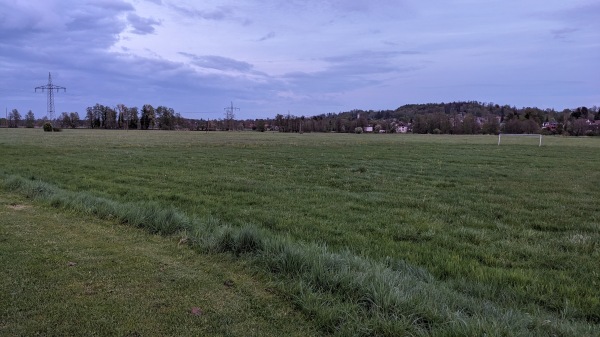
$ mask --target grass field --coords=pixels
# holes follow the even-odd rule
[[[342,252],[387,265],[392,261],[403,261],[430,274],[438,286],[482,304],[488,302],[504,310],[512,310],[577,326],[564,331],[597,331],[600,320],[600,277],[598,266],[600,255],[600,139],[545,137],[543,147],[537,147],[537,139],[523,138],[503,141],[501,147],[494,136],[364,135],[344,134],[214,133],[68,130],[58,133],[44,133],[39,130],[4,130],[0,131],[0,173],[50,183],[65,191],[82,191],[93,196],[123,202],[145,202],[176,209],[189,216],[201,218],[211,217],[236,227],[251,224],[297,242],[326,244],[332,252]]]
[[[0,336],[282,336],[305,336],[316,335],[314,328],[288,304],[277,297],[260,278],[248,276],[246,266],[223,255],[200,255],[165,238],[91,217],[84,217],[39,206],[18,195],[7,193],[0,195]]]

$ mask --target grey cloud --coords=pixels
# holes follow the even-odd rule
[[[376,1],[368,0],[355,0],[351,1],[343,0],[270,0],[269,2],[278,7],[294,11],[316,11],[320,13],[330,13],[336,18],[335,20],[339,19],[339,16],[345,17],[348,15],[361,15],[377,13],[385,15],[393,12],[398,19],[398,9],[402,8],[401,16],[406,17],[412,14],[413,11],[408,0],[380,0]]]
[[[232,21],[237,22],[244,26],[252,25],[252,20],[246,17],[241,17],[237,16],[233,8],[229,6],[220,6],[215,9],[211,10],[205,10],[187,7],[175,4],[167,4],[172,9],[185,17],[192,19],[198,19],[216,21]]]
[[[386,40],[382,41],[383,44],[394,47],[400,46],[400,43],[392,41]]]
[[[346,1],[344,0],[329,0],[328,3],[333,7],[345,12],[364,12],[369,11],[371,7],[376,2],[365,0]]]
[[[594,2],[590,3],[576,7],[570,9],[556,14],[562,17],[566,20],[577,23],[587,25],[598,25],[599,21],[598,16],[600,13],[600,2]]]
[[[302,96],[309,96],[317,94],[323,94],[341,92],[372,85],[372,80],[367,80],[360,76],[349,74],[343,74],[337,70],[327,70],[313,73],[299,72],[289,73],[283,76],[287,83],[287,89],[296,94]]]
[[[61,1],[33,5],[29,2],[13,4],[11,12],[17,22],[37,23],[41,26],[35,29],[22,29],[17,26],[9,28],[7,23],[0,19],[0,54],[5,50],[10,50],[10,58],[6,58],[6,66],[9,67],[13,64],[20,64],[22,68],[36,72],[43,68],[46,72],[52,69],[84,69],[88,68],[92,69],[97,66],[97,59],[108,55],[104,50],[114,44],[119,38],[119,34],[127,28],[127,23],[122,15],[130,12],[134,9],[131,5],[123,1],[105,1],[90,1],[84,5],[77,6]],[[6,9],[6,5],[0,3],[0,12]]]
[[[564,39],[572,33],[573,33],[579,30],[580,29],[574,28],[564,28],[560,29],[552,30],[551,33],[552,34],[554,39]]]
[[[17,3],[12,5],[0,4],[0,48],[10,48],[12,54],[24,53],[26,59],[33,59],[38,55],[53,56],[43,62],[51,62],[58,56],[70,51],[78,53],[84,50],[96,50],[112,46],[117,40],[119,35],[127,26],[121,14],[129,12],[134,8],[129,4],[119,1],[97,1],[83,6],[71,6],[67,3],[59,2],[52,4],[46,3],[34,6],[30,3]],[[10,20],[5,16],[10,12]]]
[[[226,71],[230,71],[232,70],[242,72],[247,72],[252,71],[253,65],[246,62],[234,60],[234,59],[219,56],[211,55],[206,55],[200,56],[182,52],[180,54],[188,57],[192,60],[193,64],[203,68],[219,70]]]
[[[385,59],[395,55],[395,52],[387,51],[362,51],[356,53],[344,55],[332,56],[326,57],[322,59],[326,61],[334,63],[362,63],[366,61],[369,62],[374,59]]]
[[[194,18],[198,18],[208,20],[223,20],[227,18],[232,16],[233,12],[232,8],[226,7],[220,7],[215,10],[209,11],[200,10],[192,8],[189,8],[177,5],[171,4],[170,7],[186,17]]]
[[[118,11],[132,11],[135,9],[134,8],[131,4],[121,0],[95,0],[93,1],[89,1],[88,4],[94,6],[105,9],[105,10]]]
[[[398,52],[392,51],[363,51],[351,54],[326,57],[322,59],[330,64],[327,68],[313,73],[301,72],[294,72],[286,74],[283,77],[294,90],[307,90],[301,88],[309,88],[314,92],[336,92],[380,85],[388,79],[399,74],[415,70],[419,68],[417,65],[406,64],[399,65],[399,61],[395,60],[398,56],[405,55],[403,51]],[[412,55],[412,51],[408,51]]]
[[[570,25],[575,25],[579,27],[596,27],[600,26],[600,20],[598,20],[598,16],[600,13],[600,1],[583,5],[576,6],[558,11],[544,11],[536,13],[537,16],[547,19],[560,21]]]
[[[134,10],[129,4],[118,1],[96,1],[87,6],[82,6],[72,10],[68,9],[64,15],[66,24],[66,29],[51,38],[60,41],[68,38],[74,48],[88,48],[97,49],[111,47],[118,39],[120,33],[127,29],[127,23],[121,14],[130,13]]]
[[[257,40],[258,42],[262,42],[273,38],[277,35],[273,32],[269,32],[269,33],[265,35]]]
[[[86,11],[82,11],[72,14],[67,20],[66,27],[66,31],[61,33],[69,34],[75,32],[81,32],[83,31],[92,35],[102,34],[106,33],[111,34],[117,34],[125,29],[126,25],[121,19],[117,18],[115,14],[119,12],[109,12],[102,10],[90,10]]]
[[[24,37],[50,31],[61,29],[62,23],[56,14],[52,12],[51,5],[46,3],[40,4],[33,4],[28,2],[0,1],[0,45],[13,41],[21,41]]]
[[[545,19],[557,22],[562,24],[564,28],[550,30],[550,33],[554,39],[563,40],[572,36],[574,32],[584,31],[589,34],[590,32],[595,36],[600,37],[598,33],[600,30],[600,20],[598,20],[598,16],[600,13],[600,2],[593,2],[595,3],[590,3],[573,6],[569,8],[558,11],[549,11],[537,13],[539,16]]]
[[[136,34],[141,35],[152,34],[155,30],[154,26],[162,24],[158,21],[150,18],[144,18],[137,15],[133,13],[131,13],[126,17],[133,28],[132,32]]]
[[[205,112],[207,107],[229,103],[222,98],[227,97],[234,99],[264,99],[270,84],[257,84],[244,76],[233,76],[215,73],[204,73],[198,72],[185,63],[153,58],[149,58],[124,54],[106,54],[97,60],[98,65],[96,69],[85,70],[84,74],[95,74],[94,80],[84,84],[79,90],[87,92],[84,103],[89,105],[95,103],[94,93],[102,91],[102,96],[96,99],[105,104],[114,104],[123,102],[128,105],[141,105],[147,103],[155,105],[160,104],[172,107],[179,112],[190,112],[197,111],[199,104]],[[220,63],[221,67],[228,60],[234,63],[239,61],[218,57],[200,55],[197,59],[212,60]],[[222,115],[221,107],[213,117],[217,118]],[[190,54],[183,54],[189,57],[195,56]],[[63,81],[66,87],[69,81]],[[131,101],[131,97],[135,97],[135,101]]]
[[[360,72],[362,68],[381,67],[385,65],[391,65],[394,58],[404,55],[416,55],[421,53],[417,51],[408,50],[404,51],[362,51],[351,54],[326,57],[322,60],[329,62],[338,67],[351,66],[362,66],[355,70]]]
[[[423,54],[423,53],[419,51],[409,50],[402,50],[404,51],[399,51],[398,54],[405,55],[419,55]]]

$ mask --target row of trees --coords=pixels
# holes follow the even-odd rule
[[[470,101],[445,103],[404,105],[394,110],[355,110],[344,112],[323,114],[309,117],[279,114],[270,119],[244,120],[234,120],[233,110],[226,113],[225,118],[217,120],[185,119],[171,108],[160,106],[156,108],[149,104],[144,105],[141,110],[136,107],[128,107],[122,104],[112,107],[99,104],[86,108],[86,117],[82,120],[77,112],[62,113],[56,122],[63,128],[75,128],[80,127],[110,129],[123,129],[198,130],[202,131],[217,130],[245,130],[291,132],[354,132],[358,130],[370,130],[374,132],[400,132],[458,134],[537,133],[541,132],[576,135],[600,135],[600,111],[597,106],[568,109],[559,112],[552,109],[522,108]],[[39,124],[30,110],[24,120],[15,108],[8,115],[6,123],[9,127],[32,126]]]
[[[27,128],[40,127],[49,119],[45,116],[40,119],[36,119],[34,113],[30,110],[25,114],[24,118],[17,109],[13,109],[7,114],[7,118],[0,118],[0,125],[5,125],[10,128],[26,127]],[[79,116],[77,112],[67,113],[63,112],[56,121],[61,127],[66,128],[68,127],[73,128],[80,127]]]
[[[185,119],[171,108],[160,106],[156,108],[149,104],[144,105],[140,112],[137,107],[128,107],[123,104],[119,104],[114,108],[97,104],[92,107],[86,108],[86,120],[88,128],[117,129],[139,129],[146,130],[150,129],[173,130],[184,128],[184,124]]]
[[[16,128],[23,125],[28,128],[33,128],[35,125],[35,117],[32,111],[30,110],[26,113],[24,120],[20,113],[17,109],[12,109],[10,113],[8,113],[6,120],[7,126],[11,128]]]
[[[126,129],[139,129],[146,130],[150,129],[171,130],[227,130],[227,124],[235,125],[236,121],[212,120],[214,121],[204,120],[186,119],[172,109],[164,106],[159,106],[155,108],[149,104],[144,105],[140,111],[137,107],[128,107],[121,103],[113,107],[97,104],[91,107],[86,108],[86,114],[82,120],[78,112],[62,112],[57,119],[50,121],[55,127],[68,128]],[[26,114],[25,120],[16,108],[7,114],[7,118],[0,118],[0,125],[15,128],[24,126],[29,128],[40,127],[48,120],[47,115],[37,120],[31,110]]]
[[[128,107],[123,104],[119,104],[114,108],[98,104],[86,109],[86,115],[83,121],[77,112],[64,112],[55,120],[50,122],[63,128],[77,128],[81,127],[111,129],[156,129],[169,130],[180,129],[186,124],[186,120],[183,118],[171,108],[160,106],[155,109],[153,106],[148,104],[144,105],[140,114],[137,107]],[[31,109],[26,115],[24,119],[17,109],[13,109],[2,122],[9,127],[15,128],[24,126],[30,128],[42,125],[47,119],[46,115],[37,121]]]

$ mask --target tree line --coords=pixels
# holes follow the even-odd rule
[[[163,106],[159,106],[156,108],[149,104],[144,104],[140,112],[137,107],[128,107],[123,104],[119,104],[114,108],[99,104],[86,108],[86,124],[88,128],[115,129],[137,129],[146,130],[150,129],[171,130],[182,129],[185,119],[171,108]]]
[[[10,113],[8,113],[6,119],[5,117],[7,127],[12,128],[16,128],[24,124],[25,127],[30,128],[34,128],[36,122],[35,117],[32,111],[30,109],[26,114],[24,119],[17,109],[12,109]]]
[[[274,119],[257,120],[255,128],[260,131],[299,132],[351,132],[364,131],[368,126],[371,132],[408,132],[424,134],[483,134],[514,133],[535,133],[580,135],[600,135],[600,109],[596,106],[589,108],[584,106],[560,111],[549,109],[544,110],[534,107],[517,108],[513,106],[471,101],[462,102],[417,104],[404,105],[394,110],[353,110],[344,112],[323,114],[310,117],[287,115],[277,115]]]
[[[214,131],[219,130],[245,130],[304,133],[305,132],[329,132],[348,133],[366,131],[380,133],[403,132],[441,134],[473,134],[530,133],[565,134],[578,136],[585,135],[600,135],[600,109],[596,106],[589,108],[584,106],[560,111],[531,107],[517,108],[513,106],[472,101],[418,104],[405,105],[393,110],[357,110],[308,116],[303,116],[277,114],[275,118],[236,120],[231,112],[222,119],[207,120],[185,118],[171,108],[162,105],[155,108],[147,103],[140,109],[119,104],[114,107],[98,104],[86,108],[86,113],[83,119],[75,112],[64,112],[53,122],[64,128],[121,129],[141,129]],[[11,127],[33,127],[48,119],[36,120],[31,109],[23,118],[17,109],[13,109],[2,124]]]

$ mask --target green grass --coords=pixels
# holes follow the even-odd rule
[[[204,252],[228,252],[270,273],[278,280],[278,288],[324,332],[342,336],[368,336],[372,335],[395,336],[402,334],[421,336],[489,335],[494,336],[534,336],[557,335],[591,336],[592,327],[542,313],[531,315],[511,309],[507,309],[449,289],[445,283],[436,281],[428,272],[400,261],[387,261],[383,264],[355,256],[350,251],[342,254],[329,252],[325,247],[312,244],[297,244],[291,240],[251,226],[235,228],[211,219],[193,219],[175,210],[135,203],[119,203],[80,192],[65,191],[43,182],[28,180],[10,175],[3,181],[3,187],[56,208],[70,210],[140,227],[152,232],[167,234],[180,230],[185,243]]]
[[[49,182],[67,190],[81,191],[120,202],[153,202],[164,207],[174,207],[191,216],[212,217],[237,227],[249,223],[281,235],[289,235],[293,240],[326,244],[334,251],[348,250],[353,254],[381,262],[402,260],[425,269],[452,291],[470,298],[492,301],[497,306],[543,316],[547,313],[559,318],[597,326],[600,315],[600,277],[597,271],[600,239],[599,217],[600,183],[599,139],[546,137],[541,148],[531,139],[519,139],[496,147],[497,138],[484,136],[353,135],[321,134],[292,135],[261,133],[183,133],[68,130],[59,134],[45,134],[36,130],[1,130],[0,135],[1,162],[3,172]],[[309,294],[301,307],[310,308]]]
[[[315,335],[315,328],[290,305],[282,301],[268,281],[250,273],[247,265],[224,255],[198,255],[172,238],[165,238],[91,217],[71,214],[41,206],[13,193],[3,193],[0,197],[0,335],[7,336],[201,336],[248,336]],[[191,313],[196,306],[203,313],[198,316]]]

